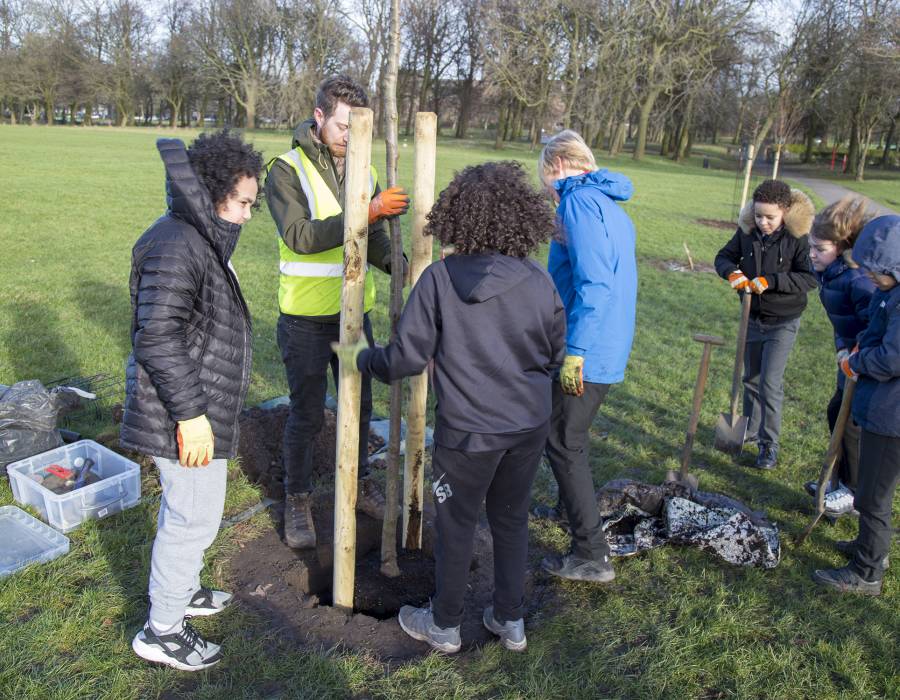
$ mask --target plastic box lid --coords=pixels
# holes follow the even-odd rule
[[[50,561],[69,552],[70,539],[15,506],[1,506],[0,511],[0,579],[30,564]]]

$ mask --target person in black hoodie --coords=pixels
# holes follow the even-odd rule
[[[232,595],[200,585],[204,551],[212,544],[220,525],[226,493],[227,460],[237,456],[238,420],[249,384],[251,363],[251,319],[231,261],[242,228],[256,203],[262,156],[228,130],[199,136],[187,150],[178,139],[159,139],[157,146],[165,166],[168,211],[140,236],[133,249],[130,288],[133,312],[131,333],[133,348],[126,370],[126,397],[120,445],[152,457],[159,472],[162,496],[151,560],[149,595],[151,605],[147,622],[134,638],[131,646],[140,657],[188,672],[210,667],[222,659],[220,647],[203,639],[184,617],[215,614],[225,607]]]
[[[409,297],[397,328],[397,338],[386,347],[369,348],[364,338],[355,345],[334,346],[341,360],[385,382],[420,373],[434,358],[434,388],[437,400],[432,469],[436,516],[436,592],[429,607],[402,606],[398,622],[409,635],[449,654],[460,649],[459,630],[478,514],[484,500],[493,539],[495,588],[492,605],[484,610],[483,623],[509,650],[524,651],[524,578],[527,554],[527,522],[531,487],[548,434],[551,411],[553,371],[562,364],[566,347],[565,310],[549,273],[527,256],[554,233],[554,215],[542,197],[530,186],[521,165],[511,162],[495,162],[466,168],[443,190],[428,217],[427,231],[455,252],[426,268]]]
[[[746,440],[758,443],[759,452],[754,467],[772,470],[777,465],[782,406],[784,395],[783,377],[789,354],[796,340],[800,317],[806,306],[808,292],[816,288],[817,282],[810,265],[808,236],[815,209],[806,195],[777,180],[766,180],[757,187],[749,204],[741,211],[738,230],[715,258],[715,270],[739,293],[753,293],[744,359],[743,394],[743,415],[749,418]]]

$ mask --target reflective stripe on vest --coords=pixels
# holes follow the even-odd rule
[[[279,309],[286,314],[308,316],[330,316],[340,312],[343,275],[343,245],[314,254],[299,254],[291,250],[279,235],[280,274],[279,283]],[[342,207],[313,163],[300,147],[298,147],[277,157],[292,167],[306,197],[310,211],[310,220],[321,220],[342,214]],[[364,311],[369,311],[374,304],[375,296],[374,280],[367,271],[364,292]],[[371,197],[374,193],[378,172],[371,166],[370,175]]]

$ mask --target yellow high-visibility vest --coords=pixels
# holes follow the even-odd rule
[[[280,261],[279,306],[281,313],[306,316],[328,316],[340,313],[343,273],[343,245],[314,254],[299,254],[290,249],[278,235]],[[310,159],[301,148],[297,147],[277,157],[293,169],[307,198],[311,220],[322,220],[342,213],[342,207]],[[366,268],[364,295],[364,311],[368,312],[373,307],[375,299],[375,288],[373,279]],[[373,197],[378,174],[373,165],[370,173],[371,191]]]

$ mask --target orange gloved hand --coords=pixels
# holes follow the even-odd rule
[[[752,292],[756,294],[761,294],[769,288],[769,284],[765,277],[760,276],[755,278],[749,282],[749,287]]]
[[[851,368],[850,361],[856,355],[859,349],[858,344],[850,353],[842,358],[840,362],[840,366],[841,370],[845,375],[848,378],[855,381],[859,375]]]
[[[728,275],[728,280],[732,288],[736,290],[741,290],[749,286],[750,281],[741,270],[737,270]]]
[[[404,214],[408,211],[409,205],[409,196],[402,187],[393,187],[381,192],[370,201],[369,208],[368,222],[370,226],[379,220],[385,218]]]

